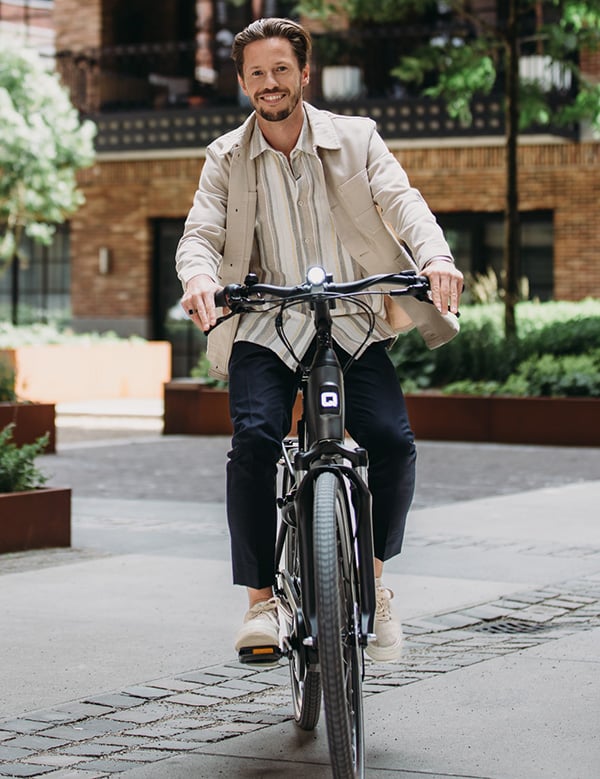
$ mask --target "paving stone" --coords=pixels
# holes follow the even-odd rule
[[[182,732],[182,728],[171,725],[169,720],[151,725],[147,725],[126,731],[126,735],[133,735],[142,738],[170,737]],[[196,728],[198,724],[196,723]]]
[[[88,743],[72,745],[62,750],[63,752],[69,755],[73,755],[91,757],[96,757],[108,755],[124,750],[124,745],[114,745],[102,744],[94,742],[86,742]]]
[[[50,754],[46,753],[42,755],[29,757],[27,759],[28,763],[45,765],[58,767],[58,768],[75,766],[85,762],[87,758],[78,756],[65,754]]]
[[[149,687],[154,687],[160,690],[165,690],[174,692],[192,690],[202,685],[201,684],[188,681],[183,681],[179,679],[168,679],[164,680],[154,681],[148,684]],[[210,683],[214,683],[214,677],[211,677]]]
[[[508,616],[527,621],[536,622],[548,622],[555,618],[563,615],[568,612],[564,609],[558,609],[553,607],[549,607],[542,604],[536,604],[516,612],[510,613]]]
[[[190,730],[186,732],[185,737],[186,741],[191,742],[212,743],[224,740],[233,737],[235,733],[216,726],[212,728],[206,728],[194,730]]]
[[[25,718],[20,718],[0,723],[0,729],[8,731],[13,731],[16,733],[34,733],[42,731],[48,727],[47,723],[32,721]]]
[[[115,709],[127,708],[141,705],[145,702],[143,699],[119,693],[108,693],[86,698],[85,703],[93,703],[109,707]]]
[[[169,752],[190,751],[198,748],[198,742],[189,742],[181,740],[160,739],[152,742],[152,745],[155,749]]]
[[[169,692],[155,687],[139,685],[125,688],[122,693],[132,696],[150,700],[168,697]]]
[[[274,685],[264,682],[261,678],[260,682],[254,679],[235,679],[231,680],[227,680],[217,686],[219,690],[224,688],[243,691],[247,693],[257,693],[272,689]],[[207,688],[203,688],[202,692],[205,693]],[[289,674],[287,678],[289,684]]]
[[[217,700],[213,697],[204,696],[200,694],[190,693],[183,693],[169,698],[169,701],[187,706],[208,707],[213,706],[217,704]]]
[[[123,724],[112,721],[107,721],[97,724],[97,720],[89,721],[83,720],[76,726],[59,726],[48,731],[49,737],[63,738],[71,742],[88,740],[94,737],[107,734],[115,730],[119,731],[123,729]]]
[[[10,739],[15,737],[15,733],[7,730],[0,730],[0,742],[1,742],[5,740]]]
[[[51,775],[52,779],[103,779],[107,774],[76,769],[67,769],[56,772]]]
[[[103,759],[99,760],[93,760],[86,763],[86,770],[98,772],[99,777],[104,775],[104,774],[117,773],[131,770],[132,766],[130,762],[124,760],[110,759]]]
[[[159,721],[168,713],[162,708],[152,707],[152,710],[145,707],[137,708],[114,712],[106,717],[109,719],[125,723],[133,723],[142,724]]]
[[[506,616],[506,614],[510,613],[511,609],[499,607],[487,604],[482,605],[467,609],[460,612],[462,614],[481,620],[487,621],[497,619]]]
[[[135,762],[157,762],[170,756],[160,752],[159,750],[153,749],[139,749],[127,753],[120,756],[120,759]]]
[[[224,700],[229,700],[244,697],[249,693],[245,690],[228,688],[222,685],[216,685],[214,686],[204,686],[201,690],[201,695]]]
[[[0,761],[17,760],[21,758],[26,757],[34,752],[35,750],[25,748],[17,746],[10,746],[3,742],[0,745]]]
[[[7,763],[9,764],[0,765],[0,777],[27,777],[38,776],[49,773],[55,770],[55,767],[51,766],[43,766],[31,765],[24,763]]]
[[[106,714],[112,711],[115,707],[108,705],[104,705],[82,701],[78,702],[72,702],[55,708],[56,712],[65,714],[65,716],[70,715],[80,718],[95,716]]]
[[[46,735],[26,734],[22,734],[8,742],[3,742],[2,746],[8,746],[21,747],[35,751],[48,750],[56,747],[60,747],[70,742],[64,739],[47,737]]]
[[[102,744],[121,747],[121,749],[129,747],[137,747],[146,743],[148,739],[129,735],[113,735],[109,734],[100,737],[89,743],[93,743]]]

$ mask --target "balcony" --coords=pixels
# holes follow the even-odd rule
[[[249,107],[239,92],[233,63],[225,58],[218,63],[218,89],[211,84],[203,84],[194,79],[196,50],[193,41],[119,46],[78,52],[58,52],[57,67],[74,103],[83,114],[97,123],[96,149],[100,153],[202,148],[223,133],[238,126],[248,116]],[[387,40],[379,41],[376,57],[362,57],[362,81],[351,97],[326,97],[321,86],[322,71],[316,46],[309,99],[313,104],[343,114],[368,116],[376,121],[381,135],[388,140],[431,140],[462,137],[502,136],[504,129],[503,101],[500,93],[477,97],[472,104],[473,123],[466,125],[449,116],[442,101],[424,98],[406,91],[388,75],[396,60]],[[577,137],[577,127],[529,128],[528,133],[544,132],[569,138]],[[564,91],[557,90],[551,95],[557,102],[564,98]]]

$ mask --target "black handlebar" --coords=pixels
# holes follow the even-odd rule
[[[334,283],[329,276],[321,285],[314,285],[307,281],[299,285],[285,287],[259,283],[256,275],[250,274],[246,277],[244,284],[229,284],[215,294],[215,306],[230,308],[233,313],[241,312],[246,305],[251,305],[264,300],[263,295],[284,300],[294,298],[299,300],[317,297],[340,297],[353,295],[375,285],[401,285],[400,289],[390,289],[386,292],[392,296],[409,295],[428,301],[429,280],[425,277],[417,275],[415,271],[405,271],[400,273],[375,275],[349,282]]]

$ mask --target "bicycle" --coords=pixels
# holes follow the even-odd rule
[[[261,284],[251,273],[242,284],[229,284],[215,296],[216,304],[230,309],[230,313],[218,319],[216,325],[237,314],[264,311],[278,305],[277,332],[301,368],[300,387],[304,410],[298,425],[298,435],[282,441],[281,480],[278,500],[279,522],[276,546],[276,594],[279,600],[280,647],[254,647],[239,653],[241,662],[271,663],[285,656],[289,662],[295,722],[304,730],[313,730],[318,722],[323,698],[330,757],[335,779],[364,778],[365,758],[362,682],[365,674],[364,649],[374,637],[375,595],[370,493],[367,484],[368,454],[364,448],[345,445],[344,402],[344,376],[358,351],[343,368],[333,348],[331,309],[337,300],[352,300],[367,316],[366,344],[374,324],[373,308],[360,297],[370,294],[410,295],[429,302],[427,279],[411,271],[373,276],[355,281],[335,284],[322,267],[314,266],[308,270],[305,283],[290,288]],[[283,313],[288,306],[310,303],[315,327],[316,349],[309,365],[297,359],[284,331]]]

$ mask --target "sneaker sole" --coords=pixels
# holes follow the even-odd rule
[[[368,645],[365,649],[366,654],[372,661],[381,663],[397,661],[402,657],[402,640],[388,647],[377,647],[379,646]]]

